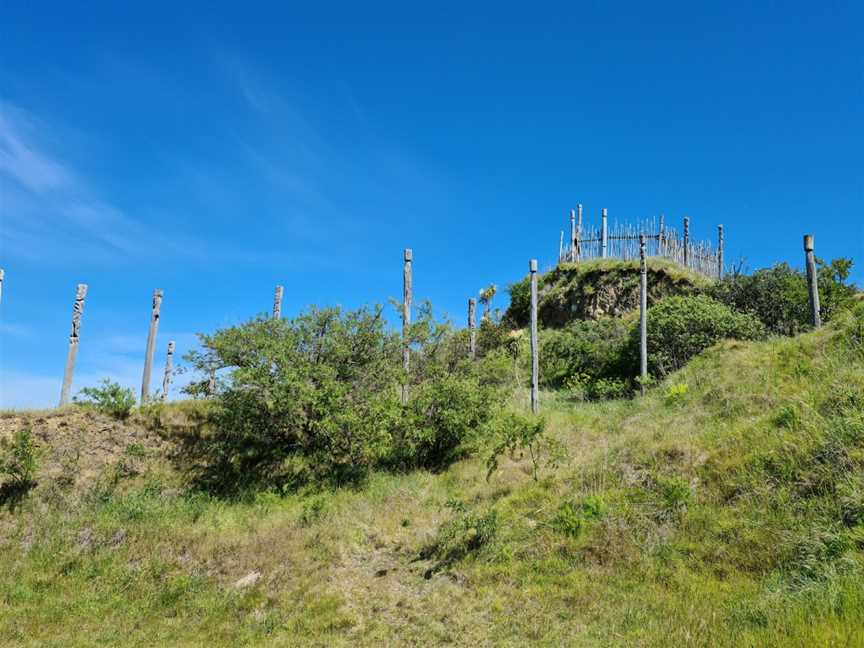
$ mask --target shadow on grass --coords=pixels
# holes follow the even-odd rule
[[[13,513],[21,504],[27,494],[37,483],[33,480],[15,480],[0,485],[0,509],[6,507]]]

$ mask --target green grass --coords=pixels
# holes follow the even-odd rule
[[[376,474],[361,488],[279,495],[265,492],[228,502],[185,490],[182,477],[159,459],[132,475],[67,490],[39,486],[16,513],[0,512],[0,645],[9,646],[379,646],[424,645],[569,646],[864,646],[864,311],[860,311],[812,334],[760,343],[724,343],[707,351],[640,400],[588,404],[568,402],[561,394],[543,393],[542,404],[551,431],[567,448],[569,459],[534,482],[528,457],[506,458],[488,482],[483,452],[440,473]],[[232,584],[255,570],[263,575],[253,587],[240,590]]]

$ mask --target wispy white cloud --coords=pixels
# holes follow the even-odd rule
[[[25,259],[49,261],[67,259],[71,253],[90,262],[108,262],[139,257],[157,245],[163,255],[184,257],[206,256],[200,245],[175,235],[169,238],[140,222],[120,207],[110,203],[98,195],[81,174],[51,151],[49,127],[24,110],[7,102],[0,102],[0,235],[0,241],[7,255]]]
[[[62,165],[51,159],[35,148],[28,139],[37,131],[36,124],[27,114],[6,102],[0,102],[0,173],[8,176],[24,187],[34,192],[54,191],[67,189],[75,184],[75,180],[71,173]]]

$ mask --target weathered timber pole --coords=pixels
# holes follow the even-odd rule
[[[216,363],[211,363],[209,369],[209,375],[208,382],[207,393],[209,397],[215,396],[217,386],[216,367]]]
[[[608,213],[606,208],[603,208],[601,212],[601,258],[607,258],[608,233]]]
[[[665,256],[664,241],[665,232],[664,227],[664,214],[661,214],[659,218],[658,245],[658,256]]]
[[[81,321],[88,287],[87,284],[78,284],[76,290],[76,295],[72,314],[71,331],[69,339],[69,346],[62,385],[59,405],[63,406],[68,403],[73,379],[75,361],[79,342]]]
[[[160,289],[155,289],[153,295],[150,323],[145,354],[144,368],[142,377],[141,398],[141,404],[146,403],[149,397],[151,375],[160,315],[161,303],[164,292]]]
[[[563,229],[560,233],[559,248],[559,253],[558,258],[559,264],[563,259],[563,255],[564,247],[563,243],[564,239],[564,233]]]
[[[688,266],[690,256],[689,231],[690,221],[689,217],[684,217],[683,251],[684,267]]]
[[[403,367],[403,381],[401,399],[403,405],[408,403],[408,378],[410,363],[410,339],[409,341],[411,318],[412,290],[412,270],[413,254],[411,248],[405,248],[404,253],[403,282],[403,311],[402,315],[403,323],[403,349],[402,353]]]
[[[163,402],[167,401],[169,391],[172,377],[173,367],[173,356],[175,348],[175,341],[168,341],[165,366],[163,377],[163,381],[161,399]]]
[[[272,313],[273,319],[281,319],[281,308],[283,296],[283,286],[277,285],[275,289],[274,298],[273,309]]]
[[[539,414],[539,356],[538,333],[538,298],[537,275],[537,259],[531,259],[529,263],[531,299],[530,306],[530,333],[532,382],[531,383],[531,409],[534,414]]]
[[[812,323],[815,328],[819,328],[821,324],[820,304],[818,288],[818,278],[815,261],[814,250],[814,237],[810,233],[804,236],[804,245],[806,269],[809,291],[809,299],[812,317]]]
[[[576,224],[576,215],[575,210],[571,209],[570,214],[570,240],[569,261],[572,262],[576,261],[575,253],[577,237]]]
[[[648,379],[647,356],[647,272],[646,249],[646,241],[644,233],[639,239],[640,253],[640,379],[641,391],[644,396]]]
[[[577,208],[577,228],[576,245],[575,260],[578,260],[581,254],[581,246],[580,242],[582,237],[583,211],[583,205],[578,203]]]
[[[469,339],[469,356],[472,361],[476,358],[476,299],[471,297],[468,301],[468,317]]]
[[[718,261],[717,274],[717,279],[722,279],[724,274],[724,228],[721,223],[718,227],[718,248],[717,257]]]

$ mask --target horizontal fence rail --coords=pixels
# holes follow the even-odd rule
[[[715,279],[722,278],[725,269],[723,252],[724,238],[723,225],[718,225],[718,240],[716,245],[706,241],[692,241],[689,232],[689,218],[684,219],[683,233],[666,225],[662,216],[658,219],[648,219],[633,223],[614,223],[610,226],[604,209],[600,227],[585,226],[582,222],[582,210],[580,204],[578,222],[576,218],[576,210],[571,211],[571,233],[567,245],[563,233],[559,246],[559,263],[570,263],[601,258],[613,258],[625,260],[638,260],[640,256],[640,237],[644,236],[647,256],[654,256],[669,259],[705,277]]]

